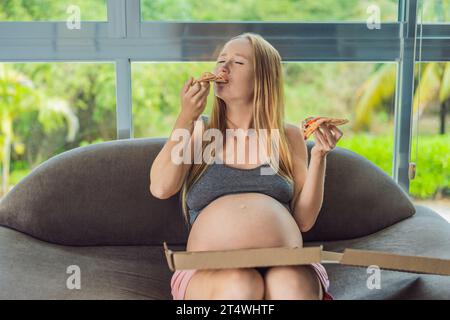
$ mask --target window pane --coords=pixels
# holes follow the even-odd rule
[[[423,19],[424,23],[450,23],[450,0],[423,0]],[[420,9],[421,8],[419,5],[418,10],[419,10],[418,14],[419,18],[421,14]],[[420,21],[420,18],[417,20]]]
[[[410,181],[410,186],[411,194],[418,199],[434,199],[438,200],[450,196],[450,91],[450,62],[429,62],[427,63],[421,63],[421,76],[419,81],[418,72],[416,73],[416,86],[413,104],[413,120],[411,146],[411,162],[416,162],[416,175],[414,179]],[[418,62],[414,68],[418,71],[419,65]]]
[[[355,151],[372,161],[390,176],[392,175],[393,144],[394,138],[394,116],[396,69],[396,63],[310,63],[296,62],[283,64],[285,79],[285,121],[299,126],[304,118],[316,115],[349,119],[349,123],[340,127],[345,134],[338,145]],[[135,137],[167,137],[171,132],[180,110],[180,91],[190,75],[196,78],[204,71],[214,70],[214,63],[132,63],[133,115]],[[211,86],[206,109],[202,114],[210,115],[214,96]],[[314,142],[314,136],[309,138]]]
[[[100,21],[107,21],[107,13],[106,0],[57,0],[2,0],[0,3],[0,21],[65,21],[72,16],[75,11],[79,8],[80,16],[80,20],[89,21],[95,20]]]
[[[142,16],[144,20],[183,20],[206,21],[228,20],[250,21],[365,21],[374,14],[379,15],[381,21],[397,21],[397,0],[382,0],[372,1],[350,0],[276,0],[242,0],[238,2],[231,0],[141,0]]]
[[[70,149],[87,144],[108,140],[116,139],[115,76],[114,63],[0,63],[0,167],[3,181],[0,185],[0,197],[16,184],[36,166],[53,156]]]

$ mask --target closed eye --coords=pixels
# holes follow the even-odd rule
[[[245,63],[239,62],[236,61],[235,63],[243,65]],[[224,61],[219,61],[216,63],[222,63],[226,61]]]

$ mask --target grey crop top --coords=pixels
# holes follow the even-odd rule
[[[256,192],[265,194],[274,198],[280,202],[290,211],[289,204],[293,196],[293,185],[285,178],[275,173],[267,162],[255,168],[247,169],[233,167],[223,163],[214,163],[209,164],[201,176],[189,189],[186,195],[186,201],[190,218],[191,226],[202,209],[215,199],[227,194],[250,192]],[[263,167],[275,174],[260,174]]]

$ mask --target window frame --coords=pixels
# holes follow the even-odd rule
[[[196,22],[162,22],[141,20],[140,0],[107,0],[107,22],[81,21],[81,29],[68,30],[65,22],[0,22],[0,62],[73,61],[103,61],[114,62],[116,67],[116,97],[117,139],[133,138],[131,75],[131,63],[147,61],[157,62],[182,61],[212,61],[217,47],[233,36],[245,32],[257,32],[273,44],[279,51],[283,61],[350,61],[397,62],[393,172],[393,178],[408,194],[409,190],[408,168],[410,152],[414,65],[420,55],[414,44],[422,41],[422,62],[433,61],[450,61],[450,24],[423,23],[423,38],[418,37],[416,20],[419,0],[398,0],[398,22],[380,23],[380,29],[369,30],[365,23],[357,22]]]

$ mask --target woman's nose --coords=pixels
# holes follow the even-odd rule
[[[229,64],[225,63],[220,66],[219,67],[217,71],[219,72],[217,73],[225,72],[223,73],[229,74],[229,70],[228,65]]]

